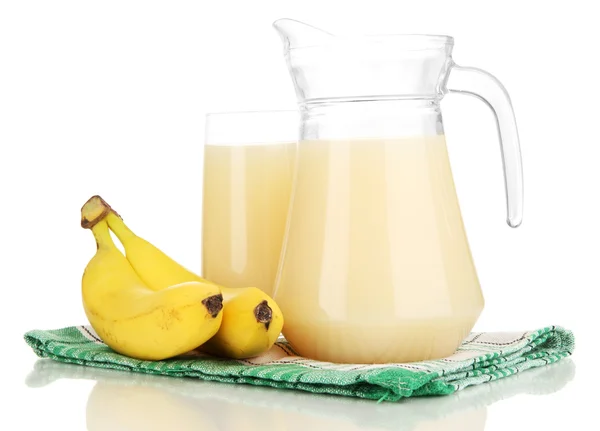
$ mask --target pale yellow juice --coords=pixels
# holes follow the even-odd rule
[[[203,230],[202,265],[204,278],[229,287],[255,286],[271,295],[276,273],[284,234],[292,181],[296,143],[281,143],[260,145],[205,145],[203,208]]]
[[[325,361],[353,363],[407,362],[449,356],[471,330],[483,307],[483,299],[464,230],[443,135],[398,139],[362,139],[346,141],[304,141],[299,143],[297,182],[293,194],[288,236],[275,296],[285,316],[284,335],[301,355]]]

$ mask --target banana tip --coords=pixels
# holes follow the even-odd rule
[[[211,317],[215,318],[223,308],[223,298],[222,294],[217,294],[219,295],[214,295],[207,298],[202,301],[202,304],[205,306]]]
[[[272,310],[267,301],[268,300],[264,300],[255,307],[254,311],[254,315],[258,323],[263,323],[268,331],[272,318]]]

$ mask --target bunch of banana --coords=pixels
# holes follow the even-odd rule
[[[82,227],[88,227],[95,222],[97,226],[110,227],[125,249],[126,258],[115,248],[115,249],[146,288],[158,294],[171,290],[176,286],[192,284],[199,286],[210,286],[213,294],[217,292],[222,295],[223,311],[214,318],[219,320],[216,331],[193,347],[212,354],[239,359],[255,356],[269,349],[277,339],[283,327],[283,316],[277,304],[267,295],[256,287],[238,288],[228,288],[208,281],[183,267],[147,241],[136,235],[130,230],[119,215],[100,196],[94,196],[82,207]],[[222,313],[222,321],[218,318]],[[90,320],[95,329],[94,323]]]
[[[86,224],[93,232],[97,245],[97,251],[86,267],[82,280],[82,295],[85,312],[91,325],[106,344],[114,350],[125,355],[140,359],[159,360],[185,353],[205,342],[217,333],[222,320],[222,295],[217,287],[211,284],[196,281],[174,284],[161,291],[156,291],[148,287],[140,278],[112,240],[106,220],[98,216],[103,211],[93,201],[84,206],[86,213],[93,215]]]

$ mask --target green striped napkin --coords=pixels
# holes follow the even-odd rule
[[[298,356],[287,342],[282,338],[267,352],[255,358],[244,360],[223,359],[195,352],[165,361],[146,361],[130,358],[116,353],[106,346],[89,325],[52,330],[33,330],[25,334],[25,340],[39,357],[47,357],[57,361],[95,367],[178,377],[190,377],[204,380],[265,386],[386,401],[395,401],[407,397],[450,394],[470,386],[500,379],[531,368],[539,367],[556,362],[572,354],[574,347],[574,337],[572,332],[557,326],[546,327],[535,331],[470,333],[455,354],[444,359],[402,364],[336,364],[311,360]]]

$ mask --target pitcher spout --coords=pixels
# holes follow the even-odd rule
[[[358,36],[336,35],[307,24],[291,19],[280,19],[272,23],[284,45],[284,55],[296,92],[299,104],[318,102],[325,100],[370,100],[382,98],[423,99],[440,99],[443,95],[443,86],[451,61],[452,38],[445,36],[419,35],[386,35]]]
[[[281,38],[286,52],[290,49],[322,45],[328,41],[333,35],[327,32],[310,25],[301,22],[296,20],[285,18],[276,20],[273,24],[273,26]]]

